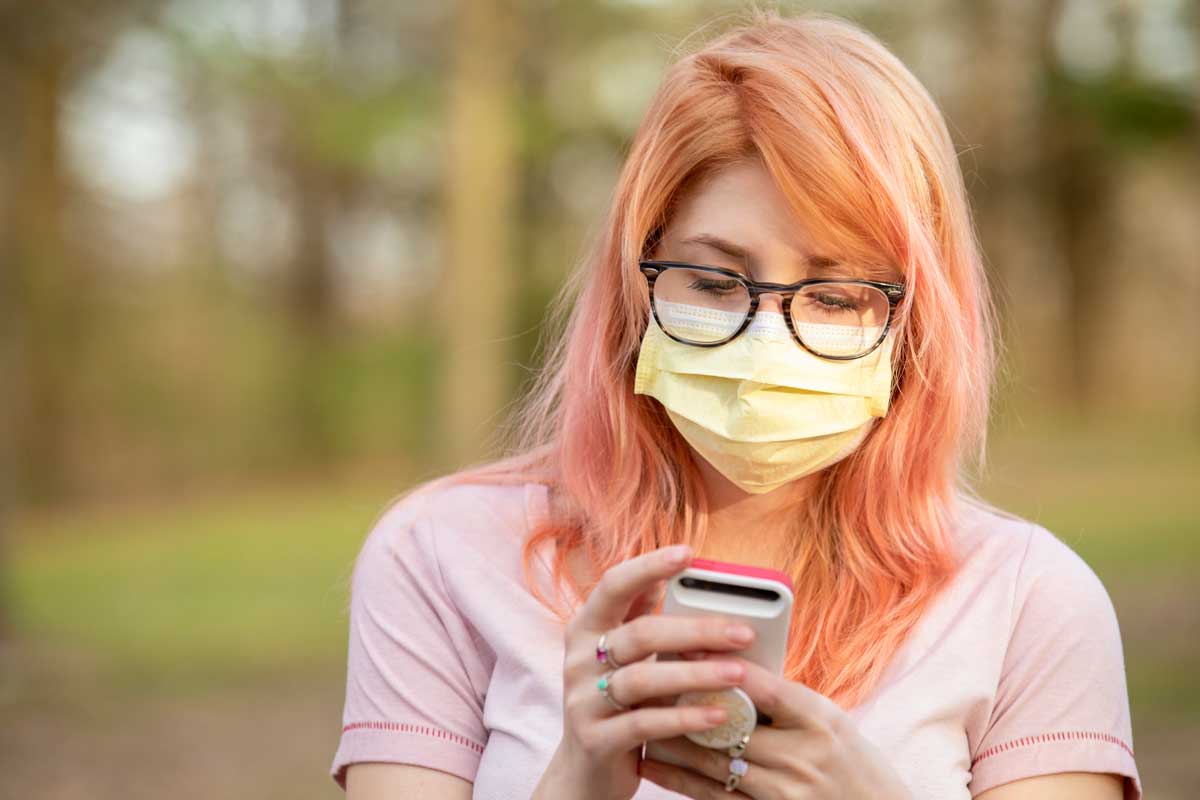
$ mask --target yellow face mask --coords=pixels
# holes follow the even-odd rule
[[[764,493],[830,465],[850,454],[864,440],[876,418],[885,416],[891,393],[891,355],[895,331],[891,331],[877,349],[860,358],[846,361],[823,359],[806,351],[792,338],[782,314],[758,311],[748,329],[732,341],[712,348],[683,344],[668,337],[651,317],[638,355],[634,392],[654,397],[663,405],[676,428],[695,451],[732,482],[748,493]],[[817,349],[822,338],[845,335],[840,326],[805,323],[799,333]]]

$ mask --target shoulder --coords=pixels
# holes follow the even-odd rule
[[[1078,552],[1055,533],[1042,525],[976,500],[964,500],[959,508],[957,539],[961,555],[961,581],[973,592],[985,586],[991,597],[1007,611],[1010,635],[1030,626],[1054,629],[1076,628],[1109,640],[1116,638],[1116,616],[1108,591],[1094,570]]]
[[[546,486],[534,483],[513,483],[499,484],[460,482],[452,475],[422,484],[389,501],[372,526],[368,538],[382,540],[396,546],[408,539],[411,545],[428,549],[437,544],[463,545],[484,548],[502,546],[525,532],[542,513],[546,499]]]
[[[989,568],[1005,567],[1018,590],[1030,590],[1048,582],[1061,582],[1063,591],[1093,591],[1104,588],[1090,565],[1059,536],[1042,525],[976,499],[962,498],[958,504],[956,540],[964,564],[986,562]]]
[[[1026,627],[1034,625],[1060,631],[1063,643],[1072,642],[1079,644],[1089,641],[1098,646],[1110,646],[1120,650],[1119,634],[1115,610],[1107,589],[1092,567],[1067,543],[1040,525],[1032,525],[1030,541],[1022,561],[1015,588],[1015,626]]]
[[[958,497],[954,510],[957,540],[960,547],[969,553],[981,547],[1002,551],[1006,557],[1020,557],[1020,551],[1028,545],[1034,523],[1022,517],[993,505],[977,497],[964,494]]]
[[[1120,649],[1120,637],[1115,610],[1107,589],[1095,571],[1077,551],[1056,534],[1042,525],[979,502],[970,501],[964,504],[959,533],[964,560],[964,571],[975,573],[978,581],[991,581],[993,590],[1003,596],[1007,612],[1010,647],[1052,636],[1063,646],[1088,644],[1093,650]]]
[[[957,583],[972,592],[981,586],[986,586],[992,595],[1003,593],[1012,597],[1031,544],[1041,528],[1035,523],[973,497],[964,495],[959,497],[954,510],[953,540],[959,556],[959,571]]]
[[[421,484],[388,502],[368,530],[355,563],[353,583],[360,587],[394,583],[396,572],[405,573],[405,578],[444,587],[466,581],[462,576],[472,574],[472,567],[502,567],[516,563],[524,537],[544,511],[547,494],[545,485],[534,483],[487,484],[461,481],[452,475]]]

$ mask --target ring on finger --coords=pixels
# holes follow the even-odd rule
[[[609,664],[614,670],[624,665],[618,662],[606,645],[607,632],[600,635],[596,648],[596,658],[598,662]]]
[[[611,705],[619,711],[625,711],[629,708],[621,704],[611,695],[611,683],[612,677],[617,670],[613,669],[607,672],[598,680],[597,687],[599,691]]]
[[[750,738],[750,733],[746,733],[732,746],[727,751],[731,759],[728,766],[729,772],[725,785],[725,791],[733,791],[738,785],[741,779],[748,772],[749,764],[742,756],[746,749]]]
[[[734,757],[729,764],[729,774],[725,783],[725,791],[730,792],[736,789],[741,780],[746,774],[749,768],[749,763],[740,757]]]

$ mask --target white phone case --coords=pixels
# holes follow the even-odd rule
[[[761,666],[778,675],[782,675],[785,662],[793,600],[790,582],[785,573],[765,568],[694,558],[692,564],[671,579],[667,584],[662,613],[666,615],[694,615],[713,614],[736,618],[753,628],[757,636],[749,647],[731,653]],[[643,756],[668,763],[677,763],[670,754],[658,747],[656,741],[648,741]],[[674,660],[680,657],[675,653],[657,653],[656,660]],[[718,653],[707,657],[719,657]]]

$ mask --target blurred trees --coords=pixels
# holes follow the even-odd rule
[[[8,357],[4,373],[12,439],[4,442],[12,460],[24,466],[21,494],[50,498],[70,490],[64,465],[69,444],[72,383],[86,329],[92,274],[75,259],[66,239],[64,212],[70,186],[61,149],[61,111],[67,87],[122,25],[124,16],[135,8],[135,3],[110,3],[98,14],[84,16],[68,2],[49,2],[35,15],[18,3],[0,4],[0,86],[4,89],[3,170],[7,190],[0,195],[3,222],[0,226],[0,253],[4,254],[3,345]]]
[[[66,69],[66,43],[50,39],[28,60],[24,82],[25,99],[20,128],[21,158],[16,165],[15,196],[22,200],[12,204],[13,269],[15,281],[14,310],[24,320],[19,359],[24,368],[25,390],[18,448],[22,460],[30,466],[30,490],[39,495],[51,491],[59,476],[67,439],[66,405],[71,394],[70,374],[78,349],[81,315],[71,309],[87,291],[77,284],[85,277],[73,269],[67,258],[62,227],[64,180],[58,133],[62,86]]]
[[[1058,18],[1051,4],[1042,0],[992,1],[960,4],[966,30],[985,31],[971,60],[965,103],[956,117],[972,126],[964,135],[979,149],[971,151],[969,163],[975,169],[968,177],[985,256],[1001,306],[1004,339],[1021,360],[1014,365],[1027,380],[1066,397],[1071,390],[1070,382],[1061,380],[1062,365],[1071,358],[1061,331],[1057,253],[1044,144],[1052,134],[1042,95],[1044,40]]]
[[[1194,105],[1195,82],[1188,89],[1147,81],[1137,55],[1138,5],[1122,2],[1113,9],[1113,65],[1102,74],[1082,78],[1071,73],[1055,56],[1053,42],[1043,37],[1040,64],[1043,85],[1042,108],[1047,120],[1041,170],[1047,181],[1051,218],[1059,222],[1066,289],[1065,337],[1072,366],[1068,388],[1077,399],[1082,411],[1101,403],[1108,387],[1129,372],[1114,372],[1105,365],[1114,355],[1155,360],[1149,338],[1134,352],[1122,353],[1106,346],[1122,327],[1134,328],[1111,303],[1122,294],[1165,297],[1180,278],[1195,280],[1200,267],[1200,254],[1179,250],[1180,263],[1150,259],[1123,261],[1111,255],[1120,251],[1120,204],[1130,168],[1144,170],[1154,165],[1145,159],[1147,153],[1181,151],[1177,164],[1192,174],[1192,185],[1200,175],[1196,162],[1185,155],[1200,130]],[[1200,294],[1193,291],[1168,318],[1178,318],[1182,335],[1195,337],[1196,327],[1188,331],[1187,317],[1195,317]],[[1067,11],[1065,1],[1051,2],[1051,20],[1062,19]],[[1151,206],[1138,212],[1152,216],[1159,212]],[[1164,322],[1157,314],[1145,324]]]
[[[67,234],[66,199],[71,187],[61,149],[61,111],[67,87],[139,6],[131,2],[112,2],[85,15],[68,2],[46,2],[33,15],[22,3],[0,2],[0,388],[0,640],[7,634],[5,544],[12,507],[20,500],[58,499],[74,490],[66,464],[71,445],[72,407],[83,340],[88,334],[89,300],[96,277],[75,258]]]
[[[486,441],[512,390],[508,365],[512,358],[511,336],[516,318],[512,305],[523,287],[514,268],[515,230],[521,223],[516,207],[519,176],[516,139],[515,62],[519,44],[517,34],[526,24],[515,4],[504,0],[471,0],[461,7],[453,34],[454,56],[449,78],[446,129],[445,265],[436,292],[443,345],[442,420],[447,454],[458,464],[482,456],[481,441]]]
[[[0,5],[0,143],[0,357],[4,358],[5,458],[14,498],[50,502],[108,492],[163,491],[298,466],[399,462],[424,475],[482,455],[509,401],[537,357],[538,327],[547,304],[603,219],[627,141],[674,50],[699,25],[723,14],[699,38],[736,19],[739,3],[475,0],[451,6],[342,0],[111,1],[79,10],[74,4]],[[1011,365],[1008,393],[1030,408],[1089,416],[1132,407],[1171,418],[1200,407],[1200,364],[1177,357],[1200,340],[1199,225],[1200,20],[1180,1],[923,0],[909,4],[829,3],[822,7],[857,18],[896,50],[944,106],[960,150],[989,264],[1000,292]]]

